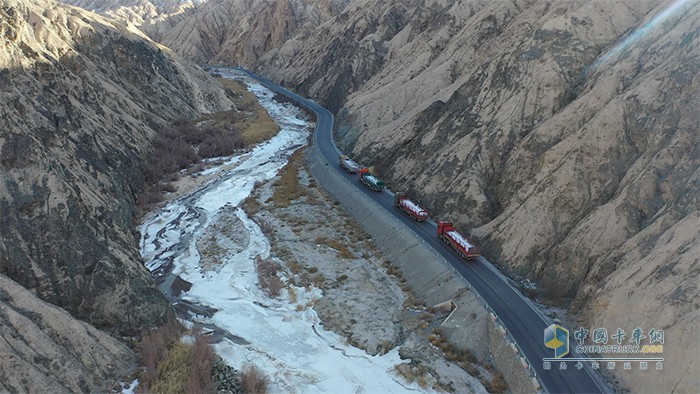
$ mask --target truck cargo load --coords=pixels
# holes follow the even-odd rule
[[[361,182],[370,188],[375,191],[381,191],[384,189],[385,185],[383,181],[375,176],[376,175],[371,174],[367,168],[363,168],[358,171],[358,177]]]
[[[405,212],[413,219],[417,221],[426,221],[429,217],[428,211],[422,208],[411,200],[407,198],[405,193],[397,192],[394,196],[394,205],[398,208]]]
[[[347,156],[342,154],[339,158],[339,165],[348,172],[351,173],[357,173],[361,167],[361,166],[352,160]]]
[[[478,258],[480,255],[480,248],[472,241],[457,231],[449,221],[438,221],[437,235],[446,243],[453,247],[462,258],[470,260]]]

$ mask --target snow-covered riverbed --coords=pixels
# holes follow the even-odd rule
[[[249,233],[248,242],[239,253],[229,253],[222,264],[211,270],[203,270],[197,243],[211,224],[232,207],[237,207],[251,192],[255,183],[273,178],[294,150],[304,144],[311,130],[299,108],[272,100],[273,93],[253,81],[247,80],[248,85],[281,128],[280,134],[246,154],[230,160],[237,166],[217,176],[216,180],[170,203],[147,218],[142,226],[141,252],[150,270],[173,264],[172,273],[191,283],[193,288],[181,296],[183,300],[217,309],[211,318],[192,316],[198,321],[215,325],[241,339],[236,341],[225,339],[215,346],[217,353],[238,370],[246,364],[255,364],[271,378],[273,392],[350,392],[381,393],[419,390],[418,385],[407,385],[393,370],[401,362],[397,348],[383,356],[370,356],[363,351],[348,345],[344,339],[332,332],[324,330],[312,305],[314,299],[322,296],[320,289],[296,287],[297,301],[292,303],[286,290],[277,298],[271,298],[258,288],[254,263],[256,256],[267,258],[270,252],[269,241],[258,226],[238,207],[234,212]]]

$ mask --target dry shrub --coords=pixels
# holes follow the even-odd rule
[[[268,392],[269,384],[269,378],[262,373],[258,368],[253,365],[247,365],[240,374],[241,385],[244,393],[253,394],[263,394]]]
[[[216,392],[212,371],[214,364],[214,353],[212,348],[205,337],[198,335],[193,346],[193,354],[191,368],[185,385],[187,393],[212,393]]]
[[[286,263],[287,266],[292,273],[297,274],[301,273],[304,267],[296,260],[292,259],[288,259]]]
[[[325,283],[326,279],[324,275],[320,273],[318,273],[311,278],[311,281],[316,287],[321,288],[322,288]]]
[[[298,298],[298,295],[296,289],[292,286],[290,286],[288,290],[289,298],[289,302],[292,303],[296,303]]]
[[[176,192],[177,191],[177,187],[173,184],[169,182],[162,185],[162,186],[161,190],[165,192],[172,193]]]
[[[210,127],[202,130],[199,137],[202,141],[197,144],[198,149],[197,151],[200,157],[207,158],[232,155],[236,150],[243,148],[245,145],[243,139],[237,131],[233,130],[226,130],[220,127]]]
[[[501,372],[497,372],[494,376],[492,380],[489,385],[488,390],[491,393],[503,393],[507,392],[508,388],[507,384],[503,375]]]
[[[178,341],[176,341],[171,347],[167,355],[158,366],[158,376],[150,388],[151,392],[156,393],[170,394],[172,393],[185,393],[185,383],[187,379],[189,369],[191,365],[192,353],[192,346]]]
[[[215,126],[199,128],[186,120],[179,120],[172,127],[160,131],[153,142],[154,149],[149,159],[142,168],[146,184],[152,186],[147,193],[166,191],[173,191],[169,183],[179,178],[179,171],[200,163],[202,158],[206,158],[231,155],[237,150],[244,147],[244,142],[239,132],[231,127],[227,129]],[[165,187],[158,184],[163,180],[167,181]],[[152,197],[145,200],[153,200]]]
[[[259,256],[256,256],[256,270],[257,270],[260,287],[267,292],[269,296],[274,297],[279,296],[282,286],[282,282],[278,276],[278,267],[276,263],[269,259],[263,259]]]
[[[144,368],[141,379],[141,384],[148,389],[158,376],[158,369],[159,365],[165,358],[171,345],[177,339],[181,327],[175,318],[171,317],[164,325],[156,329],[143,333],[140,345],[139,359],[140,363]]]

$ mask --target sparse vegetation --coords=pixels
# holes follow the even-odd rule
[[[282,282],[278,275],[278,265],[270,259],[262,259],[260,256],[256,256],[256,270],[257,270],[260,287],[267,292],[270,297],[278,297],[282,288]]]
[[[317,237],[314,241],[316,244],[328,246],[330,248],[334,249],[337,253],[336,252],[337,257],[342,258],[350,259],[355,257],[351,251],[343,244],[337,240],[324,237]]]
[[[183,329],[173,317],[164,325],[156,329],[145,332],[142,336],[139,348],[139,361],[143,368],[140,380],[140,389],[147,392],[162,393],[210,393],[215,392],[212,373],[214,353],[207,341],[197,333],[194,334],[196,338],[194,344],[183,343],[180,339]]]
[[[227,111],[235,113],[236,117],[233,118],[215,114],[208,116],[202,119],[220,123],[235,122],[235,126],[241,132],[241,136],[247,145],[252,145],[270,139],[279,132],[279,127],[262,106],[260,106],[254,94],[248,91],[244,83],[240,81],[221,78],[219,80],[227,90],[229,96],[235,103],[239,111]]]
[[[243,83],[239,81],[219,78],[235,105],[236,109],[209,114],[193,121],[182,119],[177,121],[170,127],[159,131],[153,143],[154,150],[142,168],[146,184],[145,192],[139,197],[139,209],[143,211],[146,205],[163,201],[163,193],[171,193],[176,191],[172,182],[178,179],[181,170],[189,174],[202,170],[201,162],[203,159],[227,156],[242,148],[270,139],[279,131],[279,127],[262,106],[257,101],[255,95],[248,91]]]
[[[255,394],[264,394],[268,392],[269,384],[269,378],[254,365],[247,365],[240,374],[240,380],[244,393]]]
[[[274,191],[270,201],[279,207],[288,207],[292,201],[307,194],[304,188],[299,184],[298,177],[298,171],[303,159],[303,149],[299,149],[293,153],[285,167],[280,170],[278,179],[273,185]]]
[[[145,388],[149,388],[158,376],[158,366],[166,356],[169,347],[178,336],[181,329],[180,325],[173,317],[165,324],[159,328],[142,333],[141,341],[139,345],[139,360],[144,369],[141,379],[141,383]]]

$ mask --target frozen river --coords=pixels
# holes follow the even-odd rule
[[[208,170],[221,173],[208,184],[181,197],[148,216],[142,226],[141,253],[151,271],[170,265],[174,274],[191,283],[191,289],[180,296],[182,300],[217,310],[212,316],[191,315],[191,321],[214,325],[242,340],[224,339],[215,346],[216,352],[235,368],[240,369],[247,364],[253,364],[269,375],[273,392],[377,393],[419,391],[419,386],[408,384],[394,372],[395,365],[410,360],[400,360],[397,348],[382,356],[372,356],[347,344],[344,338],[323,329],[313,307],[301,308],[297,305],[312,305],[314,299],[322,296],[320,289],[296,287],[297,301],[291,304],[286,288],[278,298],[271,298],[259,288],[254,264],[256,257],[269,258],[270,243],[256,223],[249,219],[239,206],[252,191],[255,183],[273,178],[296,149],[306,144],[311,128],[303,112],[290,104],[281,104],[273,100],[273,93],[250,79],[244,81],[281,128],[277,135],[248,153],[230,159],[228,170],[222,171],[224,165]],[[218,216],[233,210],[248,233],[248,241],[241,251],[228,253],[222,264],[206,270],[201,263],[197,242]]]

